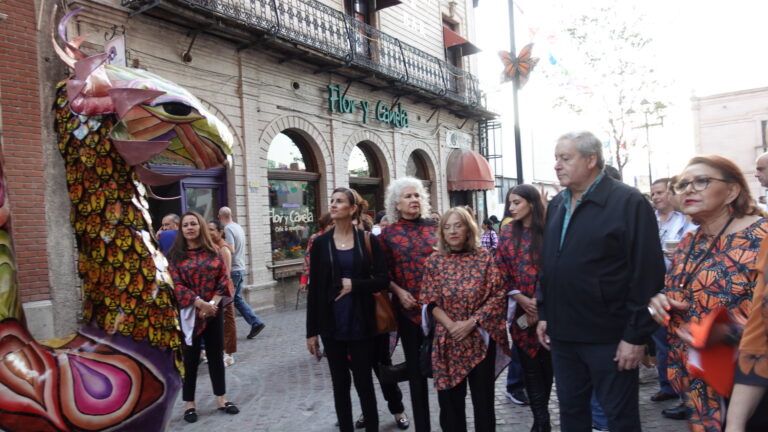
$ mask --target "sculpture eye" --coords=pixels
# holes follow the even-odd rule
[[[190,115],[193,109],[192,107],[186,104],[178,102],[168,102],[160,104],[160,105],[167,114],[175,116],[186,116]]]

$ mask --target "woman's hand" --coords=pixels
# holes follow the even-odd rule
[[[666,296],[666,294],[660,293],[651,299],[648,308],[651,317],[659,324],[665,326],[669,323],[670,317],[670,313],[688,309],[689,305],[687,302],[683,302],[672,299]]]
[[[195,302],[195,305],[197,308],[201,317],[205,319],[210,317],[215,316],[218,311],[218,307],[217,306],[206,301],[198,297]]]
[[[308,350],[318,361],[322,358],[322,354],[320,349],[318,337],[316,336],[310,336],[306,341]]]
[[[451,325],[447,327],[449,334],[455,340],[460,342],[464,340],[475,330],[476,326],[475,321],[472,319],[462,321],[454,321]]]
[[[413,309],[418,307],[418,303],[411,293],[397,286],[394,291],[397,296],[400,303],[405,309]]]
[[[526,314],[531,315],[537,315],[537,311],[536,300],[528,297],[520,293],[514,295],[513,299],[522,307]]]
[[[307,290],[307,285],[305,284],[300,284],[298,288],[299,292],[306,292]]]
[[[339,293],[335,300],[336,301],[340,300],[343,297],[351,293],[352,289],[351,279],[349,278],[342,278],[341,280],[342,284],[342,288]]]

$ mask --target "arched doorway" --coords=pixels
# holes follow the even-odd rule
[[[318,181],[320,177],[317,167],[317,163],[308,143],[299,131],[287,129],[275,136],[270,144],[267,158],[269,190],[269,213],[272,259],[273,263],[303,259],[309,237],[316,229],[316,221],[318,217]]]
[[[434,211],[438,211],[437,206],[437,195],[433,188],[433,183],[432,178],[433,172],[430,168],[426,154],[421,150],[414,150],[410,155],[407,161],[406,168],[406,175],[409,176],[414,177],[422,181],[425,189],[430,192],[430,203]]]
[[[364,141],[357,144],[352,150],[350,156],[348,165],[349,181],[350,187],[358,191],[361,195],[369,204],[369,208],[368,212],[373,218],[378,211],[383,210],[384,190],[385,175],[386,171],[373,145],[368,142]]]

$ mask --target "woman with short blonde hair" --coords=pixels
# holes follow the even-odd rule
[[[457,216],[467,228],[467,239],[465,243],[466,252],[474,252],[480,248],[480,234],[478,226],[468,211],[462,207],[453,207],[444,213],[441,218],[441,221],[446,221],[453,215]],[[438,238],[438,251],[443,255],[448,255],[452,253],[449,245],[441,234]]]
[[[440,408],[440,426],[443,431],[456,432],[467,432],[465,409],[466,390],[470,386],[474,416],[475,431],[491,432],[495,430],[494,383],[496,376],[510,361],[505,325],[506,295],[501,276],[491,252],[479,246],[478,229],[476,222],[464,208],[454,207],[443,214],[439,231],[439,251],[432,254],[425,262],[420,302],[423,306],[424,321],[435,324],[431,359],[434,386],[437,391]]]

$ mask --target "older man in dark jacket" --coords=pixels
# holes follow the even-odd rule
[[[551,201],[548,210],[542,255],[543,267],[538,306],[540,318],[538,334],[545,347],[551,348],[560,408],[562,431],[591,431],[590,398],[593,389],[608,418],[609,428],[612,432],[640,431],[638,400],[638,366],[644,354],[644,346],[656,327],[647,309],[650,298],[663,287],[665,268],[658,238],[657,222],[649,204],[638,191],[605,175],[601,142],[589,132],[565,134],[557,142],[555,168],[560,184],[567,188]]]

